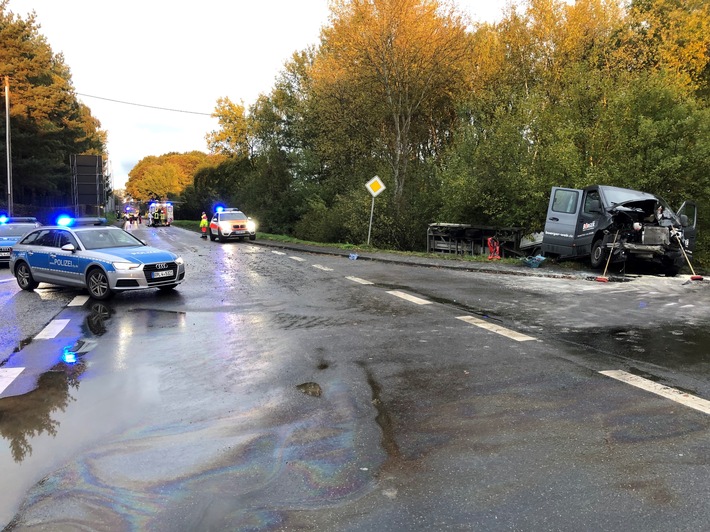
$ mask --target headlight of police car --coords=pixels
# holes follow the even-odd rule
[[[178,265],[180,265],[184,264],[184,261],[182,257],[179,257],[175,259],[175,263]]]
[[[114,267],[117,271],[124,271],[137,269],[142,268],[140,264],[131,263],[127,262],[116,262],[112,263]]]
[[[248,220],[246,224],[246,227],[249,232],[255,232],[256,230],[256,224],[254,221],[250,220]]]

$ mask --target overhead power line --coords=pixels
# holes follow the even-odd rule
[[[207,113],[199,112],[168,108],[137,103],[124,101],[103,97],[79,93],[75,93],[79,96],[103,100],[121,104],[141,107],[154,109],[166,111],[207,116],[212,116],[212,113]]]

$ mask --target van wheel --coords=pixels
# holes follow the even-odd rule
[[[607,256],[608,251],[604,249],[603,244],[603,239],[599,238],[594,241],[591,248],[591,253],[590,260],[592,268],[596,269],[600,269],[604,266]]]
[[[664,268],[664,273],[666,277],[673,277],[677,276],[680,270],[680,268],[676,266],[672,266]]]

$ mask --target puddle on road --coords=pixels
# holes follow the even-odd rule
[[[567,333],[562,336],[567,341],[607,353],[647,363],[659,365],[672,370],[685,370],[704,365],[710,365],[710,332],[706,328],[677,325],[668,325],[661,328],[653,329],[629,328],[598,328]]]
[[[357,363],[362,367],[365,372],[367,380],[372,392],[372,403],[377,412],[376,421],[382,432],[381,444],[391,462],[401,459],[401,453],[395,437],[395,432],[394,423],[389,412],[381,398],[382,392],[380,384],[377,382],[372,371],[362,362]]]
[[[85,370],[85,365],[81,362],[73,365],[59,364],[39,377],[36,389],[24,395],[4,398],[0,399],[0,436],[8,441],[12,456],[15,462],[21,462],[32,454],[32,439],[46,433],[51,436],[56,436],[60,423],[54,419],[52,414],[58,411],[64,412],[71,402],[75,400],[70,393],[71,389],[78,389],[80,377]]]

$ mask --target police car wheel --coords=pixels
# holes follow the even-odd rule
[[[94,268],[87,274],[87,288],[92,298],[99,300],[104,300],[111,297],[112,293],[109,287],[109,283],[108,278],[104,272],[104,271],[99,268]]]
[[[30,291],[34,290],[39,284],[34,279],[31,273],[29,266],[24,262],[22,262],[16,267],[15,274],[19,287],[24,290]]]
[[[225,242],[226,240],[226,238],[222,235],[221,230],[218,230],[218,238],[220,242]]]
[[[250,241],[252,241],[256,240],[256,235],[250,235],[249,238]]]
[[[209,229],[209,236],[211,241],[215,241],[216,238],[211,229]]]

